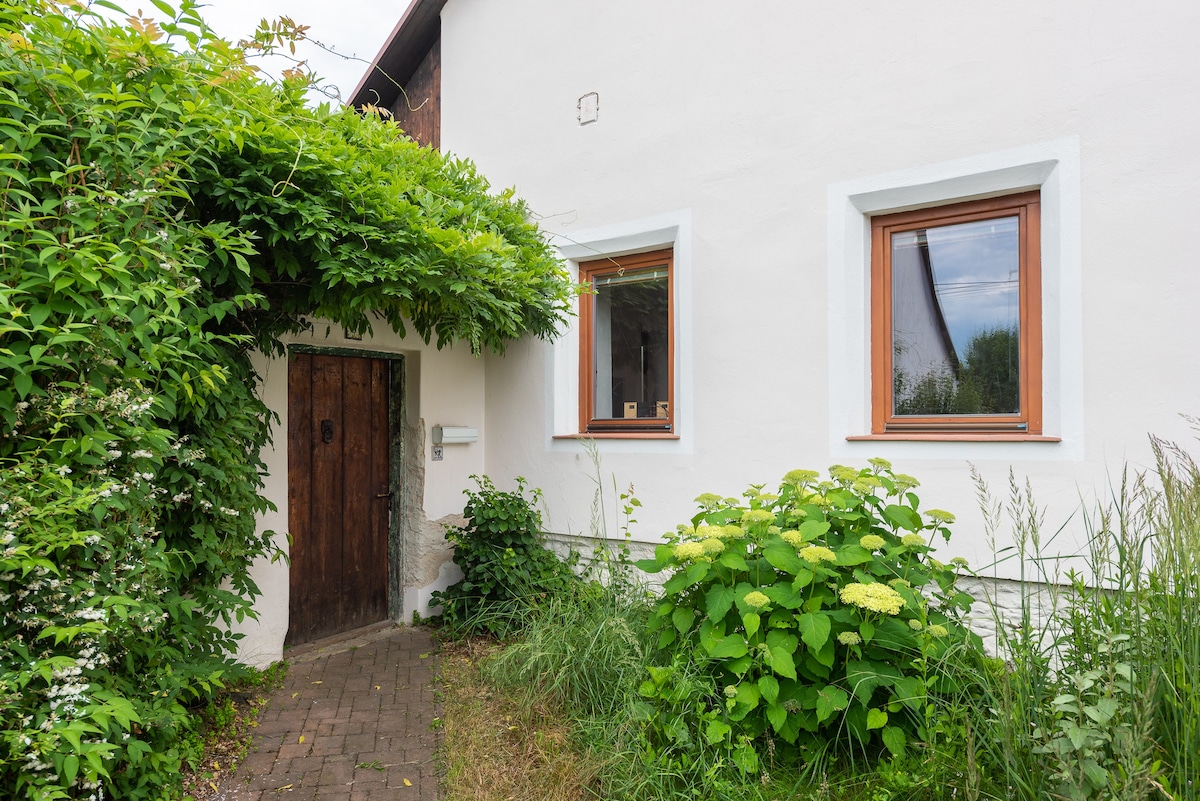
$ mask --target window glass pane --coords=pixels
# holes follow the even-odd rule
[[[669,393],[668,281],[666,269],[659,268],[597,277],[592,285],[595,289],[593,323],[594,419],[667,418]]]
[[[892,338],[894,415],[1019,414],[1020,241],[1018,216],[905,231],[892,235]]]

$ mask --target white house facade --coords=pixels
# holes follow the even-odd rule
[[[594,441],[605,486],[632,487],[642,503],[633,537],[648,544],[693,515],[701,492],[736,495],[751,484],[776,484],[787,471],[886,458],[921,481],[922,504],[956,513],[955,539],[939,553],[987,566],[1007,541],[988,542],[970,467],[1006,496],[1009,472],[1032,483],[1051,532],[1091,499],[1106,497],[1124,469],[1150,466],[1149,433],[1182,442],[1195,436],[1185,415],[1200,412],[1200,277],[1190,245],[1200,190],[1200,6],[1190,3],[1061,2],[857,4],[507,0],[415,0],[376,61],[408,94],[368,73],[353,99],[393,108],[401,125],[445,151],[472,159],[496,187],[515,186],[577,277],[593,286],[576,321],[555,343],[522,339],[500,357],[436,350],[389,335],[353,342],[319,325],[294,353],[367,351],[397,357],[406,379],[392,386],[403,463],[389,472],[392,516],[388,615],[401,620],[429,612],[429,594],[455,579],[438,520],[460,511],[470,474],[485,473],[506,488],[518,474],[544,491],[548,530],[569,537],[590,535],[596,471],[585,446]],[[262,616],[245,630],[244,659],[278,659],[288,627],[288,566],[278,562],[259,571]],[[280,509],[263,526],[289,532],[288,437],[276,435],[267,490]],[[264,391],[288,426],[288,364],[264,364]],[[1081,549],[1085,528],[1070,522],[1052,547],[1065,557]],[[434,425],[473,429],[474,441],[434,446]],[[993,571],[1011,579],[1017,567],[1007,562]]]

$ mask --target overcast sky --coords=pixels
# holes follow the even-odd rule
[[[409,0],[208,0],[202,3],[201,16],[221,36],[234,42],[250,36],[261,19],[288,16],[297,24],[309,26],[308,36],[347,56],[353,56],[361,60],[350,60],[331,55],[307,43],[297,47],[297,57],[306,59],[313,70],[339,89],[344,100],[348,101],[358,81],[409,4]],[[291,64],[280,61],[275,63],[256,62],[260,67],[276,76]],[[149,1],[140,5],[148,17],[158,12]],[[139,5],[132,0],[127,0],[123,5],[132,10]]]

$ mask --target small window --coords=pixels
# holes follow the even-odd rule
[[[872,219],[872,391],[873,433],[953,433],[1041,434],[1042,423],[1039,192],[878,216]]]
[[[581,296],[580,321],[580,428],[585,433],[642,433],[672,435],[675,416],[674,391],[672,250],[603,259],[580,263],[581,281],[592,290]]]

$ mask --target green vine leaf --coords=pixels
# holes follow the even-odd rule
[[[905,752],[906,743],[908,738],[903,729],[896,726],[886,726],[882,732],[882,739],[885,746],[894,757],[902,757]]]

